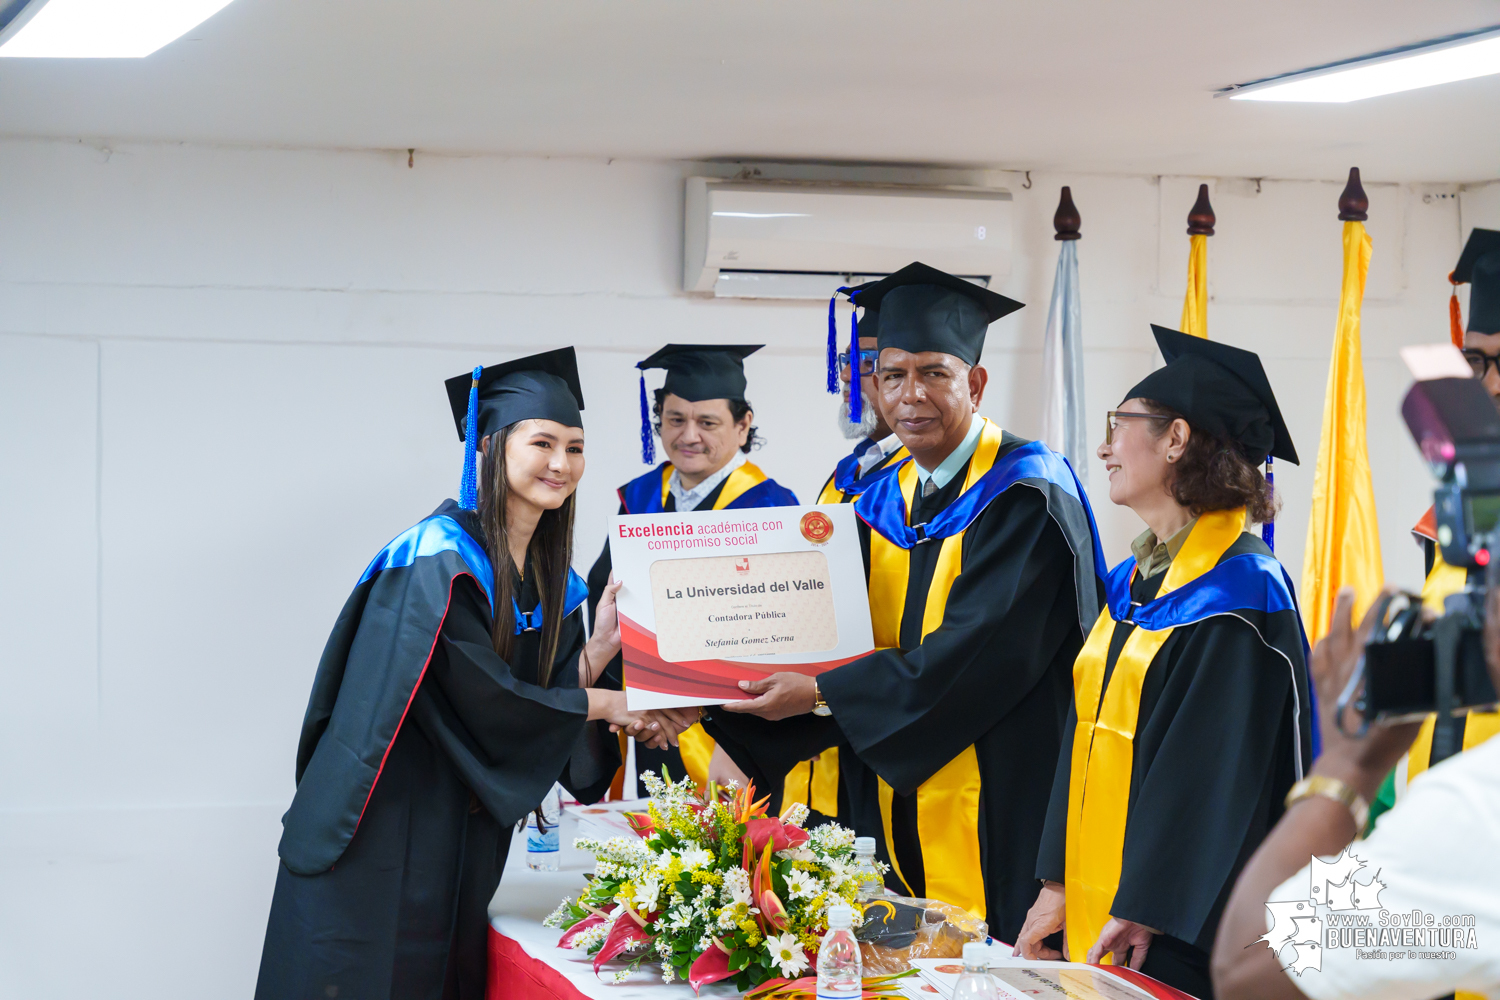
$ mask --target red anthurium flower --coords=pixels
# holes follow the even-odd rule
[[[752,988],[744,994],[744,1000],[752,1000],[775,993],[779,987],[786,985],[793,981],[784,978],[774,977]]]
[[[790,824],[782,824],[788,840],[788,846],[792,848],[799,847],[810,840],[810,834],[805,830],[797,826]]]
[[[763,817],[750,820],[746,825],[745,836],[746,842],[752,845],[753,850],[758,854],[768,845],[775,851],[786,849],[790,843],[786,827],[779,818],[772,817]]]
[[[696,995],[702,986],[730,977],[733,973],[728,968],[730,952],[716,937],[711,946],[700,955],[689,968],[688,981]]]
[[[633,912],[627,909],[615,922],[593,961],[593,969],[597,973],[603,964],[622,953],[633,942],[649,942],[653,937],[644,930],[643,924],[653,918],[640,918]]]
[[[789,923],[789,916],[778,896],[771,889],[767,888],[757,898],[757,904],[767,922],[778,931],[785,930]]]

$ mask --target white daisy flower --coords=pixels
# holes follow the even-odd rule
[[[787,874],[785,879],[790,899],[811,899],[824,890],[818,880],[806,872],[794,869]]]
[[[651,878],[642,880],[635,886],[633,906],[643,912],[648,912],[655,907],[659,890],[659,885],[657,879]]]
[[[795,978],[808,967],[808,962],[802,947],[793,933],[788,931],[766,939],[765,946],[771,961],[779,967],[782,977]]]
[[[683,870],[690,871],[705,867],[713,862],[715,858],[714,854],[703,848],[694,846],[683,851],[680,855]]]

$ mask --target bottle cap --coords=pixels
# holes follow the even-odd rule
[[[991,951],[987,944],[980,942],[968,942],[963,945],[962,958],[963,964],[967,966],[979,966],[988,967]]]
[[[846,929],[852,927],[853,917],[853,911],[851,907],[845,904],[840,904],[828,908],[827,915],[829,929]]]
[[[875,838],[866,836],[855,838],[854,847],[856,854],[874,854],[876,847]]]

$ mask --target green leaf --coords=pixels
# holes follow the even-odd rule
[[[731,953],[727,966],[732,971],[737,971],[745,969],[752,957],[751,952],[745,950],[737,949]]]

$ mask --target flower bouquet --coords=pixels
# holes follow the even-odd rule
[[[621,982],[650,956],[661,961],[663,982],[685,979],[696,991],[707,983],[731,979],[740,991],[765,986],[768,997],[780,987],[790,987],[815,960],[830,905],[854,902],[858,888],[853,852],[854,833],[831,822],[809,832],[799,826],[807,816],[806,806],[792,803],[779,818],[767,815],[765,799],[755,801],[752,786],[742,790],[710,784],[701,796],[689,778],[677,783],[649,772],[642,777],[651,799],[646,812],[627,814],[640,838],[616,837],[604,842],[580,838],[575,846],[596,856],[596,869],[585,892],[575,900],[566,898],[545,924],[565,930],[558,946],[591,952],[596,973],[603,964],[624,954],[631,962],[614,977]],[[867,989],[879,995],[885,984],[867,983]]]

